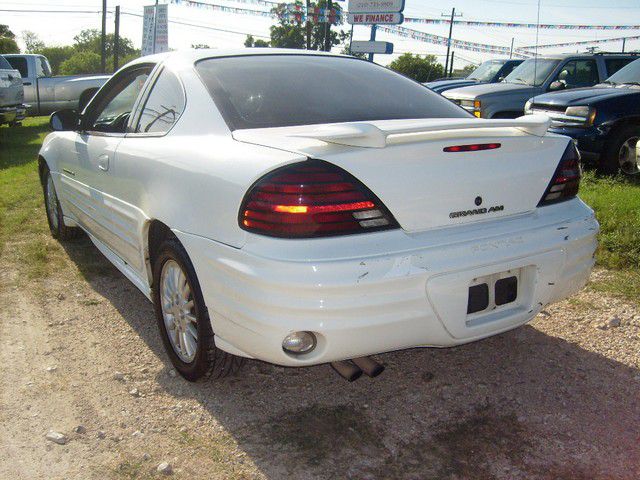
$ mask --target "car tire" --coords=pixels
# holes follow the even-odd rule
[[[220,350],[215,346],[214,335],[208,313],[194,268],[184,248],[174,236],[167,239],[161,244],[153,264],[153,283],[152,296],[156,318],[165,349],[175,369],[186,379],[192,382],[208,378],[219,379],[232,374],[239,370],[244,363],[245,359]]]
[[[624,157],[629,151],[629,147],[631,144],[635,145],[640,137],[640,125],[629,125],[613,131],[610,135],[598,163],[598,172],[604,174],[615,174],[620,171],[627,175],[638,175],[640,172],[640,166],[637,159],[632,159],[628,156],[626,162]]]
[[[53,237],[59,240],[69,240],[74,239],[80,236],[81,232],[80,228],[65,226],[62,211],[57,194],[51,173],[49,169],[45,167],[42,177],[42,183],[46,215],[50,231]]]

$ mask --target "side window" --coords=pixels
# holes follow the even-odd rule
[[[557,80],[565,84],[567,89],[591,86],[599,82],[599,78],[596,63],[594,60],[574,60],[566,63],[562,68],[558,75]]]
[[[86,130],[94,131],[124,133],[133,107],[153,67],[149,65],[135,69],[122,72],[110,79],[103,94],[93,100],[84,115],[83,125]]]
[[[612,75],[635,59],[633,58],[607,58],[605,62],[607,73],[607,77]]]
[[[47,77],[51,76],[51,72],[48,63],[44,57],[37,56],[39,57],[35,57],[36,72],[37,78]]]
[[[146,102],[142,111],[136,132],[145,133],[167,133],[177,121],[185,108],[185,98],[182,86],[177,77],[171,72],[165,69],[160,74]]]
[[[28,78],[28,71],[27,60],[22,57],[8,57],[6,58],[12,68],[19,71],[22,78]]]

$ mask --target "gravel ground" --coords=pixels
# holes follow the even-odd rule
[[[23,281],[10,254],[0,261],[0,478],[31,479],[175,478],[194,479],[590,479],[640,479],[640,308],[587,290],[562,303],[549,308],[528,325],[487,340],[451,349],[417,349],[378,356],[388,369],[381,377],[346,383],[325,366],[302,369],[286,369],[251,360],[240,375],[217,383],[190,384],[175,375],[161,347],[150,303],[85,240],[65,246],[70,260],[49,278]],[[607,272],[596,272],[593,281]]]

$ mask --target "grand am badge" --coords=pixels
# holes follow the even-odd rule
[[[499,206],[494,206],[487,208],[481,208],[466,210],[451,212],[449,215],[450,218],[456,218],[477,215],[481,215],[490,213],[495,212],[504,211],[504,205],[497,205]]]

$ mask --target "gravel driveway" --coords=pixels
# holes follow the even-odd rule
[[[0,261],[0,478],[33,479],[174,478],[201,479],[640,479],[640,312],[639,308],[588,290],[543,312],[529,325],[491,339],[452,349],[417,349],[378,356],[388,369],[379,378],[347,383],[325,366],[302,369],[286,369],[251,360],[240,375],[218,383],[190,384],[175,376],[161,346],[150,303],[84,239],[66,246],[69,258],[51,278],[24,280],[10,253]],[[57,443],[44,437],[51,430],[62,435]]]

